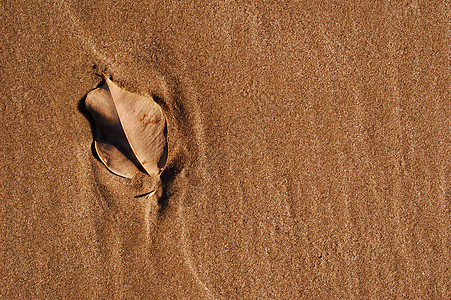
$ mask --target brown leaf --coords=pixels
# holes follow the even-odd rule
[[[159,174],[166,163],[168,152],[166,136],[166,121],[160,106],[151,98],[129,92],[119,87],[107,78],[105,84],[89,93],[86,98],[86,106],[94,118],[96,135],[94,143],[98,156],[109,170],[118,175],[129,178],[140,172],[151,174]]]

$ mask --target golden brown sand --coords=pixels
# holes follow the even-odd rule
[[[445,1],[354,1],[274,1],[234,2],[222,1],[106,1],[1,1],[0,52],[1,119],[0,178],[0,298],[184,299],[293,299],[300,298],[449,299],[449,195],[449,79],[448,6]],[[162,107],[168,120],[169,157],[159,198],[135,198],[147,185],[145,178],[124,179],[109,172],[91,153],[93,137],[91,120],[84,107],[84,96],[101,81],[94,73],[106,73],[124,89],[154,97]]]

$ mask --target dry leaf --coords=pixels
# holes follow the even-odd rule
[[[139,172],[150,174],[159,174],[166,163],[168,152],[166,136],[167,134],[166,121],[160,106],[151,98],[129,92],[119,87],[107,78],[105,84],[89,93],[86,98],[86,107],[94,117],[96,135],[94,143],[97,154],[101,160],[109,170],[116,174],[124,177],[131,178]]]

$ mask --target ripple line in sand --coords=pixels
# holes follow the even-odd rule
[[[60,1],[54,1],[55,6],[61,11],[61,13],[69,19],[72,26],[72,31],[74,35],[80,40],[81,40],[82,44],[87,50],[92,52],[96,58],[108,65],[114,64],[113,60],[109,58],[112,55],[108,55],[99,50],[96,44],[87,32],[83,28],[80,24],[81,22],[77,19],[75,15],[72,11],[71,5],[64,0]]]
[[[203,281],[199,277],[197,269],[194,265],[193,260],[193,255],[192,253],[189,240],[187,238],[187,233],[185,219],[182,217],[185,215],[183,206],[181,204],[178,208],[178,217],[182,220],[181,225],[182,223],[181,230],[181,246],[183,257],[184,255],[185,262],[188,267],[191,274],[199,285],[204,289],[209,299],[215,299],[212,293]]]
[[[199,272],[194,263],[194,256],[191,250],[191,244],[187,236],[188,235],[185,208],[183,202],[186,198],[186,188],[181,191],[180,197],[181,201],[177,209],[178,217],[180,221],[181,227],[180,245],[185,262],[191,274],[197,283],[202,287],[206,294],[208,299],[215,299],[215,298],[212,292],[200,277]],[[206,157],[205,138],[203,120],[199,103],[194,99],[198,99],[201,95],[197,95],[195,91],[190,91],[190,93],[194,101],[189,102],[193,105],[192,110],[194,122],[189,124],[194,131],[194,137],[196,140],[199,164],[202,166],[206,165],[207,158]],[[200,171],[203,179],[203,184],[208,186],[211,181],[210,174],[203,168],[197,169],[197,171]],[[189,78],[188,81],[188,87],[194,87]],[[182,63],[182,70],[187,65]]]

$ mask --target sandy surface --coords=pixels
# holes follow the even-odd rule
[[[179,298],[196,299],[395,298],[450,299],[449,265],[449,127],[449,52],[447,18],[449,11],[444,1],[361,1],[346,5],[338,1],[231,2],[163,1],[52,1],[1,1],[0,62],[1,109],[0,188],[0,298],[83,298],[100,299]],[[91,153],[92,125],[83,105],[85,95],[101,81],[95,72],[108,74],[117,84],[133,92],[154,96],[163,108],[168,120],[169,163],[161,178],[162,188],[159,198],[135,198],[144,188],[143,178],[125,179],[112,175]]]

